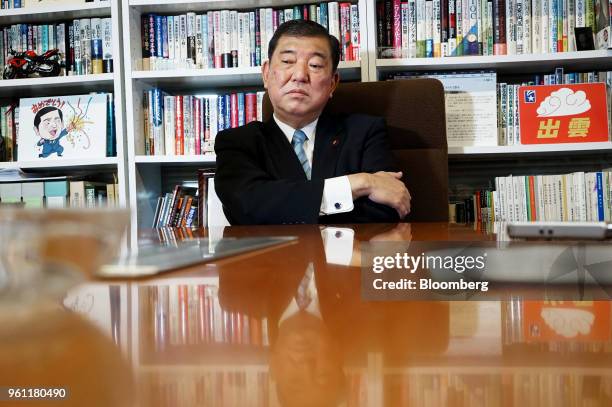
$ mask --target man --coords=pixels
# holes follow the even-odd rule
[[[280,25],[269,43],[268,59],[262,66],[263,81],[274,109],[274,117],[265,123],[252,122],[244,126],[219,133],[216,139],[217,168],[215,186],[228,220],[233,224],[324,223],[394,222],[406,216],[410,210],[410,195],[401,181],[401,173],[393,171],[392,159],[388,146],[384,121],[380,118],[354,114],[344,117],[332,117],[323,113],[324,107],[338,85],[339,77],[337,70],[340,51],[338,40],[317,23],[304,20],[292,20]]]
[[[36,134],[40,139],[37,144],[37,146],[42,146],[42,150],[38,158],[45,158],[50,156],[51,154],[56,153],[58,157],[61,157],[64,150],[60,143],[61,138],[67,135],[67,131],[64,127],[63,120],[63,113],[59,108],[52,106],[46,106],[38,111],[34,118],[34,129]]]

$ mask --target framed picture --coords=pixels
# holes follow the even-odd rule
[[[20,99],[19,108],[18,151],[19,161],[75,159],[82,158],[100,158],[106,156],[107,124],[106,112],[107,106],[107,94],[87,94],[83,95],[60,96]]]

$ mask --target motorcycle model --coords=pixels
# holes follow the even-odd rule
[[[58,60],[59,56],[59,49],[50,49],[40,56],[34,51],[30,50],[23,52],[17,52],[12,49],[8,52],[12,57],[8,61],[4,68],[3,75],[3,79],[26,78],[35,73],[43,77],[59,76],[61,68],[60,64]]]

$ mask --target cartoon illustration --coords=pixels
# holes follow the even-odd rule
[[[39,155],[40,158],[45,158],[55,153],[60,157],[61,157],[64,150],[60,143],[61,138],[68,134],[63,122],[63,113],[59,108],[52,106],[47,106],[37,112],[34,119],[34,130],[36,134],[40,139],[37,144],[37,146],[42,146],[42,151]]]
[[[106,156],[107,129],[107,94],[90,94],[86,95],[59,96],[40,98],[24,98],[20,100],[20,112],[19,119],[23,126],[19,126],[18,133],[18,154],[20,160],[41,160],[100,158]]]

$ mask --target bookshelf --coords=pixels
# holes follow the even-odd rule
[[[145,155],[143,134],[143,95],[145,91],[155,88],[160,88],[166,92],[176,94],[209,94],[242,90],[262,90],[261,67],[257,66],[232,68],[181,69],[161,70],[142,70],[141,15],[150,13],[165,15],[177,15],[192,12],[199,14],[206,13],[210,11],[235,10],[242,12],[264,7],[279,8],[288,8],[295,5],[318,4],[312,1],[275,1],[257,2],[249,0],[227,1],[193,1],[189,0],[153,1],[132,0],[122,2],[124,42],[124,64],[126,75],[125,89],[128,174],[130,205],[137,220],[132,226],[134,231],[140,227],[150,227],[153,219],[157,197],[171,185],[171,180],[179,180],[183,177],[196,180],[196,169],[214,166],[215,162],[214,154],[176,156],[166,155],[156,156]],[[341,61],[339,67],[342,80],[359,81],[368,81],[368,51],[365,40],[368,36],[365,23],[366,11],[366,0],[359,0],[351,2],[358,5],[359,12],[361,45],[359,61]]]
[[[0,169],[48,170],[58,175],[69,175],[75,171],[116,173],[119,187],[119,204],[126,207],[128,202],[127,166],[127,158],[125,153],[124,106],[124,86],[122,52],[121,10],[119,0],[107,0],[102,2],[64,5],[58,4],[31,9],[27,8],[7,9],[0,10],[0,26],[24,23],[58,22],[83,18],[104,17],[111,17],[113,60],[113,73],[41,78],[30,78],[7,80],[0,80],[0,98],[23,97],[35,97],[80,94],[95,92],[112,92],[114,99],[116,146],[116,157],[108,157],[96,159],[73,159],[60,161],[28,162],[24,161],[10,162],[0,162]]]

